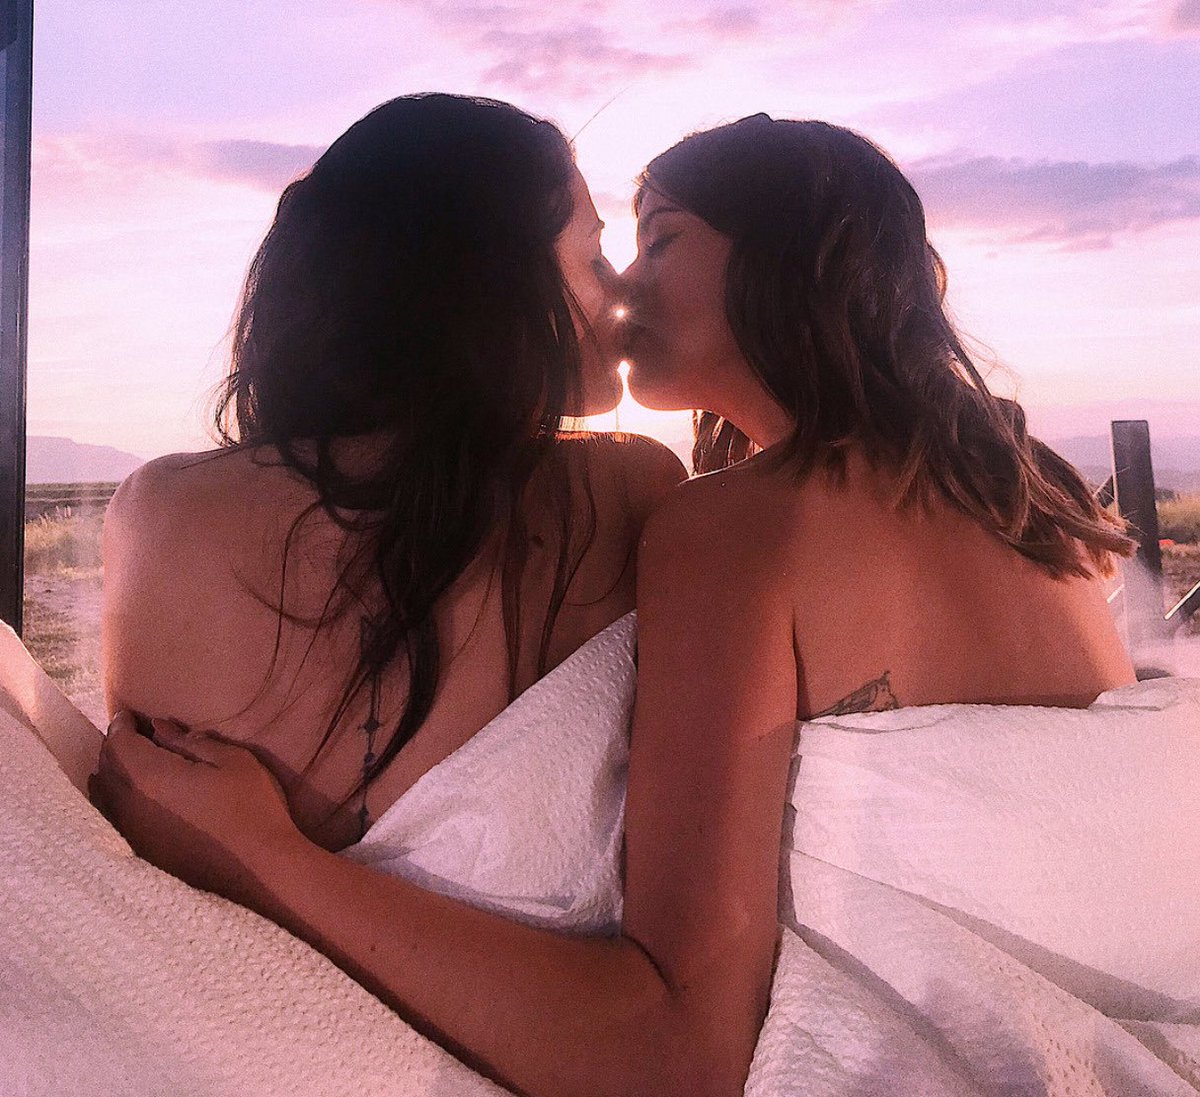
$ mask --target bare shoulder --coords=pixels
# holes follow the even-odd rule
[[[251,451],[233,448],[202,453],[174,454],[146,463],[123,482],[106,513],[103,536],[104,586],[102,629],[106,690],[110,705],[126,704],[144,711],[173,711],[182,716],[213,712],[210,681],[222,681],[222,699],[249,700],[261,686],[276,637],[279,604],[285,510],[280,504],[287,491],[286,469],[263,467]]]
[[[194,495],[215,481],[217,473],[225,474],[233,450],[216,450],[197,453],[179,453],[167,455],[148,461],[133,472],[121,483],[109,504],[109,519],[149,521],[178,515],[180,502],[189,495]]]
[[[613,434],[611,443],[612,451],[632,509],[641,521],[645,520],[657,505],[688,477],[687,471],[678,457],[667,447],[658,441],[637,434]]]
[[[762,466],[746,461],[726,469],[701,475],[675,485],[663,496],[651,517],[656,529],[674,534],[707,532],[706,540],[718,542],[739,541],[750,537],[767,543],[777,540],[770,531],[777,530],[794,503],[796,492],[794,486],[780,483],[780,477]]]
[[[138,468],[121,483],[108,505],[104,519],[104,553],[106,569],[110,569],[137,543],[155,543],[170,535],[180,516],[191,509],[181,503],[180,472],[191,454],[173,454],[149,461]]]
[[[675,484],[687,479],[688,473],[682,462],[674,452],[664,444],[650,437],[632,433],[617,432],[598,436],[604,441],[610,451],[626,471],[632,474],[651,474]]]
[[[624,433],[597,433],[573,436],[568,442],[579,446],[585,455],[590,476],[620,497],[639,526],[651,512],[678,484],[687,479],[687,472],[681,461],[668,447],[653,439],[640,435]]]
[[[786,512],[791,501],[788,493],[760,469],[744,467],[745,463],[726,470],[707,474],[676,485],[654,509],[644,527],[639,554],[639,567],[649,567],[648,582],[665,580],[673,585],[690,584],[721,597],[731,593],[740,599],[757,591],[767,598],[787,581],[790,569],[789,552],[791,525]]]
[[[146,462],[124,480],[111,500],[105,518],[106,542],[129,534],[141,538],[225,538],[250,528],[258,516],[277,509],[285,502],[299,501],[306,490],[280,462],[266,459],[261,451],[238,446],[202,452],[171,454]]]

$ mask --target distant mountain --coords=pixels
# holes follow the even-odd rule
[[[1108,425],[1115,420],[1148,420],[1152,439],[1172,437],[1181,438],[1195,437],[1200,431],[1200,401],[1140,399],[1111,399],[1068,405],[1053,406],[1028,403],[1024,404],[1031,430],[1037,437],[1047,439],[1073,439],[1084,435],[1107,436]]]
[[[1152,459],[1156,487],[1188,492],[1200,491],[1200,437],[1157,437],[1151,436]],[[1045,439],[1050,446],[1096,483],[1101,483],[1112,474],[1111,439],[1102,435],[1062,439]]]
[[[1152,457],[1156,486],[1189,493],[1200,493],[1200,436],[1157,436],[1151,435]],[[1111,476],[1111,440],[1109,436],[1095,435],[1044,439],[1051,447],[1074,465],[1090,480],[1098,486]],[[692,439],[675,438],[666,442],[687,467],[691,468]]]
[[[66,437],[40,437],[32,436],[27,438],[26,457],[26,481],[30,484],[42,484],[121,481],[143,463],[144,459],[112,447],[78,443]]]

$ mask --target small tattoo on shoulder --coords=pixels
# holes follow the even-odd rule
[[[888,711],[900,708],[901,705],[890,684],[890,670],[879,677],[866,683],[830,707],[813,715],[813,719],[826,716],[846,715],[855,713]]]

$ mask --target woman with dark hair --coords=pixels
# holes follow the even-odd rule
[[[356,860],[331,856],[299,835],[266,771],[241,749],[161,722],[151,743],[118,718],[100,772],[122,831],[154,862],[250,906],[309,941],[410,1020],[484,1072],[524,1094],[1185,1093],[1200,963],[1200,921],[1189,893],[1200,865],[1200,835],[1178,833],[1200,775],[1200,684],[1137,683],[1105,603],[1101,577],[1132,544],[1068,465],[1027,434],[1019,407],[991,395],[942,309],[943,275],[915,193],[894,165],[868,141],[835,126],[755,117],[688,138],[651,163],[638,188],[639,256],[627,274],[633,392],[655,408],[700,407],[695,479],[678,489],[647,522],[639,550],[637,680],[626,798],[623,913],[604,936],[570,935],[552,907],[578,908],[578,897],[547,872],[513,863],[509,900],[466,905],[471,874],[438,851],[447,831],[421,801],[383,821]],[[596,790],[567,753],[599,736],[622,746],[627,694],[604,694],[604,666],[567,661],[504,714],[549,728],[537,752],[492,737],[485,755],[460,752],[460,772],[531,783],[545,755],[563,751],[563,771],[524,800],[581,802]],[[502,796],[490,808],[463,787],[462,817],[500,834],[528,823]],[[597,826],[593,855],[578,864],[579,890],[609,886],[610,833]],[[550,857],[558,839],[549,813],[525,839]],[[439,818],[455,816],[455,799],[433,797]]]
[[[676,458],[656,443],[563,433],[563,419],[612,409],[621,395],[614,355],[602,347],[613,274],[599,250],[600,222],[566,140],[555,127],[502,102],[424,94],[386,102],[351,127],[281,197],[274,221],[251,266],[233,335],[232,366],[216,415],[223,449],[154,460],[129,478],[114,497],[105,526],[105,674],[109,706],[166,714],[252,745],[286,787],[294,816],[308,836],[334,850],[350,843],[402,792],[580,644],[633,608],[633,546],[648,508],[684,474]]]

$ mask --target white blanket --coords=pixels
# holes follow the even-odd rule
[[[782,860],[784,932],[770,1010],[747,1091],[753,1095],[934,1094],[1196,1094],[1200,1084],[1200,680],[1164,679],[1108,692],[1086,710],[977,706],[935,706],[820,720],[801,727]]]
[[[1165,680],[1107,693],[1086,711],[946,705],[818,721],[801,728],[781,864],[781,943],[772,1001],[747,1088],[749,1097],[980,1094],[1192,1095],[1200,1092],[1200,882],[1200,681]],[[16,720],[0,719],[0,1093],[79,1092],[78,1078],[98,1076],[95,1093],[173,1093],[322,1093],[463,1094],[498,1092],[422,1039],[312,951],[254,915],[189,889],[140,862],[54,767],[46,750]],[[632,616],[594,639],[409,791],[348,855],[442,891],[546,925],[603,932],[620,920],[619,851],[635,632]]]
[[[196,891],[138,859],[57,765],[42,737],[78,761],[98,734],[47,681],[10,632],[0,636],[0,1089],[4,1097],[280,1097],[287,1094],[339,1097],[482,1097],[503,1093],[418,1034],[315,951],[264,919],[216,897]],[[60,734],[70,726],[79,737],[75,746]]]
[[[748,1097],[977,1094],[1192,1095],[1200,1090],[1200,824],[1200,681],[1174,678],[1105,693],[1087,710],[956,705],[824,719],[800,727],[781,862],[781,942],[771,1006],[747,1087]],[[544,925],[605,931],[619,924],[620,813],[626,769],[626,735],[634,684],[635,621],[630,616],[593,640],[421,781],[377,822],[350,857],[461,898]]]

